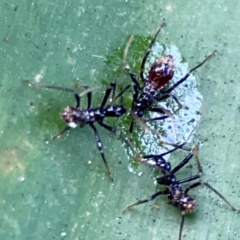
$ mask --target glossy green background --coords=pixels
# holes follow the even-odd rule
[[[168,204],[164,197],[160,197],[155,201],[161,208],[154,208],[154,202],[137,207],[122,216],[122,211],[127,204],[149,196],[157,190],[153,183],[154,175],[150,169],[141,165],[138,170],[142,175],[130,173],[127,168],[129,161],[125,148],[116,137],[101,129],[99,131],[105,147],[105,152],[115,180],[112,184],[108,178],[96,147],[94,137],[90,128],[77,129],[55,141],[48,140],[65,126],[58,114],[67,104],[74,104],[73,97],[61,92],[29,88],[21,82],[23,78],[33,80],[38,73],[44,75],[42,82],[61,86],[74,87],[77,80],[90,86],[94,86],[109,83],[114,72],[122,63],[120,57],[118,62],[105,62],[120,47],[124,47],[131,33],[145,38],[154,34],[164,16],[168,24],[160,38],[165,45],[176,45],[191,68],[214,49],[218,49],[218,55],[196,73],[199,90],[204,97],[205,112],[203,121],[198,129],[195,142],[201,139],[204,143],[200,150],[200,156],[205,172],[204,178],[223,193],[235,207],[240,207],[239,165],[239,135],[240,79],[239,68],[240,6],[239,1],[186,1],[152,1],[93,0],[51,1],[9,1],[1,0],[0,5],[0,20],[1,24],[0,39],[0,106],[1,110],[0,127],[0,238],[5,240],[58,239],[84,240],[93,239],[164,239],[177,239],[180,220],[180,213]],[[235,214],[213,194],[205,189],[195,190],[193,195],[199,201],[198,211],[187,218],[182,239],[211,239],[231,240],[240,239],[239,221],[240,215]],[[139,49],[139,57],[129,54],[129,61],[133,64],[141,59],[144,49]],[[98,105],[102,95],[100,90],[93,102]],[[194,168],[185,173],[194,174]],[[176,159],[182,159],[181,153]]]

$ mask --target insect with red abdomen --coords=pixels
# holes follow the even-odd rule
[[[139,82],[135,74],[131,72],[128,66],[126,68],[132,80],[134,89],[132,107],[131,109],[135,116],[141,118],[143,117],[145,111],[154,112],[161,114],[161,116],[151,119],[152,120],[162,120],[167,118],[172,115],[170,111],[166,109],[161,106],[153,107],[153,102],[159,102],[170,97],[177,103],[179,109],[182,108],[187,108],[182,105],[179,101],[177,97],[171,92],[178,86],[188,79],[191,73],[198,69],[200,67],[209,59],[216,54],[216,50],[210,54],[199,64],[193,68],[174,84],[168,88],[165,87],[170,82],[174,75],[174,61],[173,56],[169,55],[164,56],[158,59],[152,64],[148,73],[146,77],[144,76],[145,66],[146,60],[148,59],[149,55],[158,35],[163,27],[167,24],[163,22],[151,41],[149,46],[142,60],[140,74],[140,78],[143,84],[143,87]],[[131,135],[133,131],[134,123],[135,119],[132,119],[129,130]]]

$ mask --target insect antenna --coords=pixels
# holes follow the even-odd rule
[[[68,92],[73,93],[77,102],[76,108],[79,108],[80,104],[80,98],[85,95],[90,93],[95,90],[102,88],[102,86],[98,86],[90,88],[87,86],[79,84],[78,87],[85,88],[85,89],[83,92],[79,93],[75,90],[71,88],[55,86],[53,85],[48,85],[31,82],[31,81],[24,79],[23,82],[27,84],[28,84],[29,87],[36,87],[50,89],[58,90]],[[70,129],[69,125],[68,127],[67,125],[63,130],[51,138],[52,140],[58,138],[60,138],[62,134]]]
[[[123,61],[123,71],[126,70],[127,62],[126,64],[127,59],[127,55],[128,55],[129,48],[134,38],[134,35],[131,35],[128,41],[124,50]]]
[[[84,88],[86,88],[86,90],[81,93],[79,93],[75,90],[71,88],[55,86],[53,85],[48,85],[36,83],[32,82],[28,80],[24,79],[23,82],[27,84],[28,84],[29,87],[36,87],[50,89],[58,90],[68,92],[75,94],[76,94],[80,97],[81,97],[94,90],[102,88],[102,86],[98,86],[90,88],[88,86],[82,85],[80,83],[79,87]]]
[[[71,129],[70,128],[68,125],[67,127],[66,127],[60,132],[51,138],[53,140],[57,138],[60,138],[63,133]]]
[[[186,194],[192,189],[197,187],[201,185],[203,185],[210,189],[213,192],[218,196],[230,207],[232,211],[239,213],[240,213],[240,210],[236,209],[220,192],[211,186],[208,182],[204,182],[200,181],[188,187],[185,191]],[[199,147],[200,143],[197,144],[197,145],[193,147],[192,151],[194,155],[198,168],[200,175],[201,176],[203,172],[203,169],[200,162],[198,154],[199,152]]]
[[[144,82],[144,67],[147,59],[151,51],[151,49],[156,40],[157,37],[160,32],[161,32],[162,28],[166,26],[166,23],[164,18],[163,21],[156,33],[152,40],[151,41],[151,42],[148,48],[147,52],[146,52],[141,64],[140,77],[143,82]]]

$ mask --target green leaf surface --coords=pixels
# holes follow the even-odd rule
[[[134,208],[122,215],[122,210],[137,199],[148,198],[159,189],[154,183],[155,173],[145,165],[130,165],[134,158],[118,138],[103,129],[98,128],[104,147],[104,151],[114,178],[114,182],[110,181],[100,155],[97,149],[93,132],[89,127],[75,129],[55,140],[50,139],[66,126],[59,115],[64,107],[75,104],[74,98],[71,94],[53,90],[37,88],[29,88],[22,80],[41,81],[41,83],[73,88],[79,83],[92,87],[102,85],[107,86],[112,80],[123,86],[131,82],[129,77],[122,70],[123,51],[130,35],[134,34],[135,38],[130,46],[127,62],[135,73],[139,72],[140,63],[149,41],[165,17],[167,25],[157,39],[166,49],[173,45],[180,51],[183,61],[187,63],[189,70],[201,61],[211,52],[216,49],[219,53],[195,73],[198,90],[203,97],[204,107],[204,117],[190,146],[202,140],[199,156],[204,169],[203,179],[220,191],[235,207],[240,209],[240,188],[239,184],[240,152],[239,140],[240,122],[240,83],[239,54],[240,23],[239,19],[240,5],[238,1],[164,1],[80,0],[65,1],[61,0],[51,1],[9,1],[1,0],[0,5],[1,30],[0,35],[0,107],[1,111],[0,128],[0,239],[7,240],[57,239],[80,240],[96,239],[167,240],[178,240],[181,212],[168,204],[167,198],[163,196],[153,201]],[[204,188],[198,188],[191,193],[198,203],[197,211],[187,216],[183,231],[183,240],[233,240],[240,239],[239,221],[240,215],[235,213],[213,193]],[[130,119],[124,118],[107,122],[126,133]],[[93,106],[98,106],[104,94],[104,88],[93,92]],[[183,178],[195,174],[197,170],[194,162],[180,174]],[[180,151],[169,158],[173,166],[183,159],[184,155]],[[146,152],[140,138],[142,133],[133,139],[139,152]],[[127,107],[131,105],[129,91],[124,100]]]

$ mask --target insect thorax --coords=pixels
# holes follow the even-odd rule
[[[160,93],[160,89],[155,89],[152,85],[147,82],[145,82],[145,83],[142,94],[139,97],[135,105],[135,114],[139,116],[140,117],[142,117],[143,113],[143,111],[150,107],[151,107],[152,103],[153,105],[154,97],[155,97]]]

